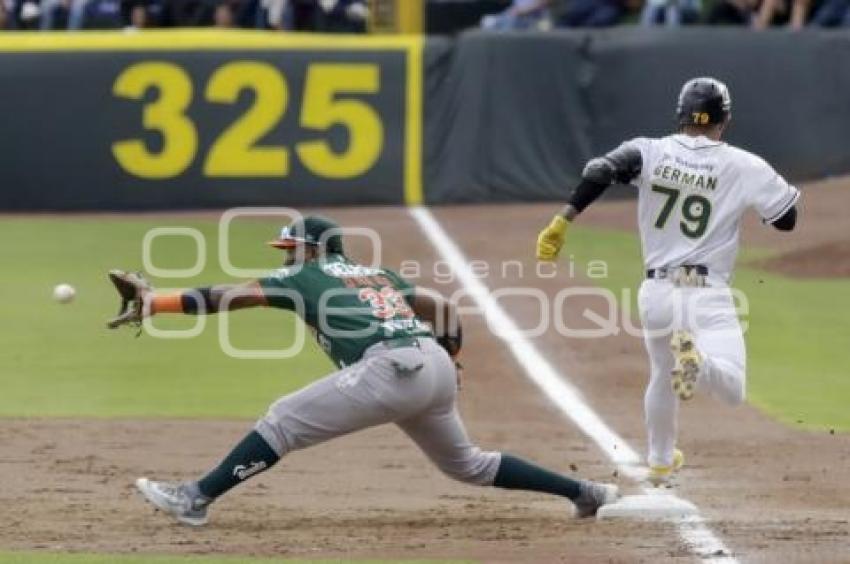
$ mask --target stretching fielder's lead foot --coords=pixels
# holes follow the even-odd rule
[[[175,517],[179,522],[193,526],[203,526],[208,522],[207,509],[211,500],[200,494],[195,484],[179,484],[153,481],[146,478],[140,478],[134,483],[145,499],[159,509]]]
[[[671,382],[673,390],[681,400],[690,400],[693,396],[697,379],[702,363],[702,357],[697,349],[693,335],[689,331],[680,330],[673,333],[670,344],[674,359],[674,366],[671,372]]]
[[[585,518],[595,516],[599,508],[607,504],[615,502],[618,498],[618,488],[616,485],[599,483],[588,481],[582,481],[580,487],[580,495],[573,502],[575,506],[575,516],[578,518]]]

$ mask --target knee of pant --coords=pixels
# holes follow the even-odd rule
[[[470,484],[485,486],[492,485],[498,468],[499,454],[494,452],[484,452],[476,447],[467,456],[457,459],[439,461],[438,466],[443,473],[454,480]]]
[[[745,399],[745,381],[742,371],[727,372],[725,380],[720,382],[718,386],[714,389],[714,395],[729,405],[735,407],[744,403]]]
[[[744,403],[746,398],[745,387],[743,379],[739,379],[736,383],[727,393],[727,402],[733,406],[738,406]]]
[[[730,405],[735,406],[742,404],[745,399],[745,389],[746,375],[744,365],[722,358],[713,357],[707,361],[703,376],[709,383],[713,394]]]
[[[282,414],[286,412],[287,408],[286,403],[286,397],[279,399],[270,405],[266,413],[259,419],[272,427],[278,427],[282,419]]]
[[[284,402],[285,397],[270,406],[266,414],[256,422],[255,429],[269,444],[278,456],[282,456],[291,450],[292,439],[287,434],[282,423],[283,418],[281,414],[286,411],[286,406]]]

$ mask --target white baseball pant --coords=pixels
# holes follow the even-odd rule
[[[745,400],[746,364],[745,343],[730,289],[723,280],[708,277],[708,287],[679,287],[668,279],[645,279],[640,288],[638,298],[645,343],[650,363],[650,376],[644,399],[645,418],[648,434],[648,462],[650,466],[671,466],[677,437],[677,414],[679,401],[671,386],[671,372],[674,360],[670,347],[671,332],[683,328],[694,335],[697,347],[704,360],[697,382],[696,392],[706,391],[731,405],[741,404]]]

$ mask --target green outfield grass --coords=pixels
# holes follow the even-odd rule
[[[141,219],[104,218],[51,217],[6,219],[0,223],[0,259],[4,265],[0,365],[0,416],[48,416],[253,418],[261,414],[272,400],[309,382],[333,368],[309,337],[305,353],[288,360],[244,360],[227,357],[218,344],[219,317],[209,316],[205,330],[198,338],[173,340],[134,336],[130,330],[108,331],[103,321],[115,311],[118,302],[104,274],[110,267],[142,268],[141,241],[151,227],[186,226],[201,230],[207,242],[207,266],[198,277],[175,280],[151,279],[160,287],[193,286],[228,280],[218,266],[217,221],[153,216]],[[795,280],[743,266],[738,269],[735,284],[747,293],[751,306],[747,339],[749,350],[749,398],[752,403],[783,421],[812,428],[850,431],[850,378],[845,377],[850,358],[846,337],[850,332],[850,280]],[[608,278],[596,282],[620,295],[621,288],[629,288],[631,312],[642,275],[637,236],[622,232],[591,229],[578,225],[572,229],[565,254],[580,265],[593,258],[608,261]],[[292,342],[296,319],[287,312],[267,310],[238,312],[229,316],[233,346],[246,349],[286,348]],[[262,243],[277,232],[276,221],[235,222],[231,240],[232,262],[241,267],[274,269],[281,257]],[[168,238],[153,244],[154,263],[160,268],[186,268],[194,261],[193,244],[184,238]],[[78,289],[78,299],[67,306],[51,301],[51,288],[59,282],[69,282]],[[157,318],[157,328],[184,329],[197,318],[173,316]],[[741,263],[765,253],[758,250],[745,252]]]
[[[395,564],[423,564],[436,561],[430,560],[318,560],[236,557],[129,555],[101,554],[69,554],[34,552],[0,552],[0,563],[5,564],[273,564],[338,564],[344,562],[350,562],[358,564],[385,564],[391,562]],[[473,561],[438,561],[442,564],[465,564]]]
[[[124,219],[107,216],[100,218],[6,218],[0,224],[3,305],[0,332],[0,416],[87,416],[253,418],[263,413],[269,404],[280,395],[304,385],[333,367],[307,334],[306,353],[289,360],[241,360],[227,357],[218,345],[218,317],[210,316],[203,334],[197,338],[174,340],[157,339],[144,335],[137,339],[129,328],[109,332],[104,323],[118,308],[117,296],[105,276],[109,268],[142,269],[142,239],[150,227],[185,226],[196,228],[206,235],[208,264],[201,275],[190,279],[151,280],[160,287],[195,286],[230,280],[217,265],[217,221],[169,218]],[[292,341],[296,321],[290,313],[272,310],[235,312],[229,317],[234,347],[257,349],[286,348]],[[276,221],[244,221],[233,223],[233,264],[245,268],[277,267],[281,254],[263,244],[278,233]],[[157,268],[189,268],[194,263],[194,244],[187,238],[170,237],[154,242],[151,253]],[[52,286],[62,281],[76,286],[78,299],[66,306],[51,301]],[[165,329],[186,328],[196,321],[195,317],[165,316],[156,319],[156,326]]]
[[[850,329],[850,279],[808,280],[792,279],[747,266],[755,258],[770,254],[758,249],[745,249],[738,261],[734,285],[745,292],[750,302],[749,328],[745,336],[748,348],[748,396],[750,403],[784,422],[809,428],[850,432],[850,376],[850,349],[847,342]],[[628,311],[636,312],[636,293],[643,275],[638,237],[632,233],[588,228],[579,224],[570,229],[565,254],[581,265],[595,259],[606,260],[609,277],[596,283],[620,296],[622,287],[632,289]]]

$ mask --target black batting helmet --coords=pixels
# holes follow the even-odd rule
[[[727,86],[719,80],[709,77],[698,77],[690,80],[684,84],[679,95],[676,112],[679,125],[706,125],[722,123],[728,119],[731,112],[731,98]]]

